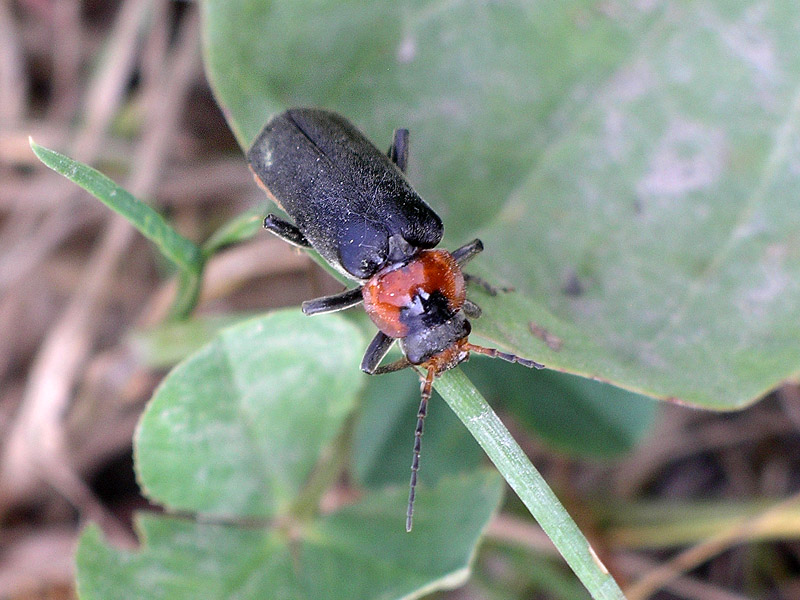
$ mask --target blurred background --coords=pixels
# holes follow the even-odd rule
[[[88,520],[99,522],[113,544],[133,548],[137,543],[131,524],[132,511],[153,508],[140,496],[133,472],[131,439],[138,417],[170,360],[155,355],[137,334],[163,321],[174,291],[168,267],[149,243],[93,198],[40,164],[30,150],[28,138],[96,167],[157,208],[188,239],[204,240],[230,217],[264,203],[263,194],[255,187],[241,152],[211,94],[203,73],[198,9],[193,3],[141,0],[0,0],[0,598],[73,598],[73,552],[79,532]],[[800,386],[787,383],[745,412],[718,414],[664,404],[651,431],[633,451],[613,460],[580,460],[548,448],[508,411],[501,415],[622,584],[640,581],[639,597],[723,600],[800,598],[800,527],[787,511],[798,503],[790,496],[800,489]],[[265,233],[217,255],[207,268],[198,314],[212,316],[261,312],[341,289],[305,256]],[[585,598],[535,525],[519,515],[509,494],[510,507],[493,521],[476,564],[476,573],[466,588],[437,595],[443,598]],[[610,523],[591,493],[598,488],[618,505],[629,504],[629,523]],[[656,524],[635,524],[637,509],[652,516],[657,505],[664,511]],[[785,504],[764,502],[764,498],[788,498]],[[531,570],[531,556],[546,558]]]

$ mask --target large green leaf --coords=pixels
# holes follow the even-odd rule
[[[203,0],[206,68],[218,99],[241,145],[247,148],[272,113],[297,105],[317,105],[337,110],[357,123],[379,147],[388,147],[394,127],[408,127],[411,132],[410,177],[419,191],[444,216],[448,234],[458,244],[465,234],[491,218],[511,191],[521,182],[568,117],[580,109],[580,95],[623,60],[636,41],[637,27],[645,25],[654,17],[634,10],[624,23],[597,10],[596,2],[491,3],[470,1],[458,3],[316,0],[299,2],[258,0]]]
[[[514,285],[519,293],[482,301],[485,315],[475,326],[484,338],[567,372],[599,378],[634,391],[715,408],[738,408],[800,370],[800,222],[798,148],[800,144],[800,50],[793,24],[800,20],[800,5],[785,1],[752,6],[738,2],[622,2],[600,11],[596,2],[485,3],[260,2],[204,1],[207,66],[214,88],[243,147],[249,143],[270,113],[294,105],[321,105],[346,114],[377,142],[387,145],[393,127],[408,126],[412,132],[410,177],[426,199],[444,216],[451,245],[466,241],[468,232],[479,231],[488,249],[475,268],[500,283]],[[560,340],[559,350],[546,343],[542,331]]]
[[[547,359],[549,365],[606,379],[652,395],[720,408],[738,407],[799,372],[800,362],[800,212],[800,173],[795,156],[800,145],[800,47],[785,26],[800,19],[800,4],[774,3],[757,12],[742,4],[671,3],[670,9],[635,51],[599,89],[581,114],[566,128],[495,220],[482,234],[489,244],[515,239],[515,254],[509,257],[487,256],[486,270],[512,280],[523,292],[510,307],[504,329],[524,333],[533,306],[546,307],[553,316],[543,326],[563,339],[561,352]],[[519,349],[532,353],[540,343],[531,336],[519,340]]]
[[[362,380],[358,368],[360,350],[364,343],[356,327],[341,318],[309,319],[293,309],[242,322],[221,332],[215,340],[175,368],[159,387],[142,418],[136,438],[137,474],[148,497],[170,508],[222,515],[243,515],[263,517],[284,513],[295,499],[321,454],[341,429],[344,419],[354,406]]]
[[[79,596],[83,600],[110,600],[136,598],[180,600],[227,600],[265,598],[273,600],[335,599],[352,600],[416,598],[437,589],[455,587],[466,579],[477,539],[502,498],[502,481],[495,473],[481,473],[442,481],[434,488],[421,488],[417,508],[417,526],[410,535],[403,528],[407,491],[403,488],[369,494],[357,503],[288,531],[248,525],[202,523],[162,516],[140,515],[139,526],[144,544],[138,552],[117,551],[105,544],[97,527],[89,527],[82,536],[77,555]]]

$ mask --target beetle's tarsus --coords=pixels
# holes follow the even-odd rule
[[[494,358],[499,358],[505,361],[518,364],[531,368],[542,369],[546,366],[542,364],[530,359],[520,357],[516,355],[500,351],[494,348],[489,348],[467,343],[464,347],[471,352],[485,355]]]
[[[367,348],[363,357],[361,365],[361,370],[366,373],[372,375],[376,374],[378,366],[396,340],[380,331],[378,331]]]

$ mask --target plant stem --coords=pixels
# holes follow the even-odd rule
[[[435,387],[472,434],[551,540],[595,600],[620,600],[626,597],[593,550],[586,539],[550,488],[488,404],[460,369],[453,369],[444,373],[436,380]]]
[[[177,291],[169,312],[169,320],[174,321],[181,321],[187,319],[197,303],[202,282],[202,265],[199,272],[192,272],[183,270],[179,270],[177,274]]]

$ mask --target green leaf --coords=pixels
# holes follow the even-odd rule
[[[407,492],[404,488],[372,493],[359,502],[288,532],[249,525],[203,523],[162,516],[142,515],[137,519],[144,546],[137,552],[116,551],[105,544],[96,525],[88,528],[82,536],[77,553],[78,589],[80,600],[108,600],[138,598],[179,600],[186,599],[223,600],[264,598],[289,600],[323,598],[333,600],[418,598],[435,590],[454,587],[465,581],[479,536],[502,498],[502,482],[496,474],[484,472],[442,481],[434,488],[420,488],[416,526],[412,534],[406,534],[403,525]]]
[[[324,2],[244,4],[216,1],[205,4],[208,67],[219,96],[244,147],[270,113],[297,104],[319,104],[345,113],[380,144],[397,125],[412,127],[412,180],[447,221],[449,236],[479,229],[488,249],[475,266],[496,283],[515,285],[520,293],[481,299],[486,314],[475,327],[483,339],[546,362],[552,368],[605,380],[639,392],[721,408],[738,407],[798,370],[798,327],[791,308],[798,305],[797,214],[791,203],[799,186],[789,151],[796,143],[800,105],[797,83],[800,63],[793,33],[784,25],[796,21],[798,8],[788,3],[754,10],[744,5],[698,3],[622,4],[613,11],[597,11],[595,2],[518,5],[466,3],[439,11],[437,7]]]
[[[797,372],[800,361],[800,323],[795,314],[800,294],[797,234],[800,224],[796,198],[800,183],[791,148],[800,140],[800,53],[784,27],[800,15],[798,4],[775,5],[755,16],[743,4],[737,8],[686,3],[658,23],[627,62],[597,90],[592,103],[572,122],[484,235],[487,242],[516,239],[517,257],[487,259],[486,268],[514,281],[526,294],[508,327],[524,330],[526,310],[533,304],[545,307],[554,315],[552,332],[565,340],[561,354],[546,361],[554,366],[613,381],[654,396],[716,408],[739,408]],[[568,334],[559,330],[555,319],[577,326]],[[763,44],[764,55],[752,54],[754,44]],[[530,340],[519,347],[526,352],[536,346]]]
[[[173,370],[160,385],[141,420],[135,446],[138,477],[147,497],[169,508],[224,516],[237,515],[268,517],[287,512],[307,480],[322,451],[330,445],[355,403],[362,380],[358,367],[364,341],[355,327],[336,315],[311,320],[292,308],[238,324],[222,331],[216,339]]]
[[[219,315],[199,315],[183,321],[166,321],[146,330],[134,330],[129,337],[129,342],[139,361],[151,368],[165,368],[173,366],[208,343],[220,330],[255,316],[251,314],[234,313]]]
[[[30,139],[31,147],[36,155],[44,164],[67,178],[93,195],[107,206],[127,219],[139,232],[156,245],[162,254],[179,268],[189,273],[196,274],[201,271],[203,262],[200,250],[194,243],[179,234],[154,210],[150,206],[134,197],[131,193],[120,187],[109,178],[98,171],[57,152],[38,145]]]
[[[410,180],[446,221],[450,248],[478,231],[488,250],[471,267],[497,283],[516,286],[518,293],[481,301],[486,316],[476,323],[476,331],[501,346],[567,372],[604,380],[638,393],[720,409],[741,407],[800,370],[800,270],[797,148],[800,129],[800,47],[789,24],[800,20],[798,3],[771,3],[757,10],[743,3],[671,2],[649,5],[628,1],[602,12],[594,1],[521,3],[466,2],[448,6],[324,1],[305,3],[206,0],[203,4],[207,63],[210,79],[243,148],[247,146],[270,114],[293,105],[319,105],[344,113],[381,147],[387,146],[394,126],[411,128]],[[559,352],[531,332],[531,326],[563,341]]]
[[[466,2],[449,5],[347,1],[287,2],[208,0],[203,2],[206,65],[210,81],[241,146],[247,148],[271,114],[291,106],[316,105],[336,110],[356,122],[380,148],[388,147],[394,127],[408,127],[411,132],[411,178],[418,190],[445,218],[448,234],[457,244],[470,231],[493,217],[503,199],[516,187],[575,108],[573,101],[564,115],[561,103],[577,93],[576,87],[594,83],[620,61],[635,40],[636,26],[650,19],[633,10],[628,22],[619,22],[604,15],[593,2],[488,3]]]

